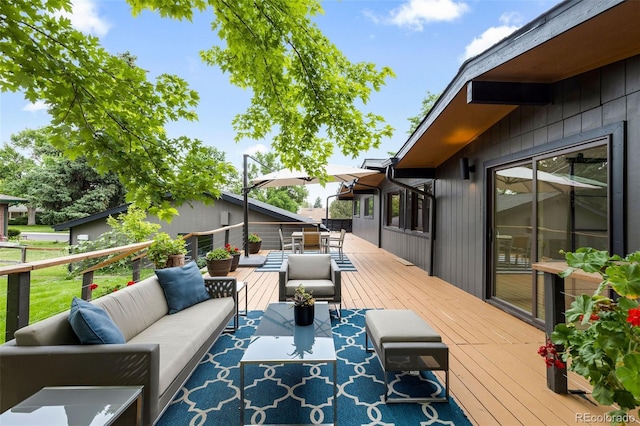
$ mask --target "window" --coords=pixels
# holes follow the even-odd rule
[[[420,232],[429,232],[429,217],[430,199],[419,193],[412,193],[411,200],[411,229]],[[430,185],[424,185],[424,187],[419,189],[424,192],[430,192]]]
[[[369,218],[373,218],[374,214],[374,201],[372,196],[370,196],[364,199],[364,211],[365,217]]]
[[[353,216],[355,217],[359,217],[360,215],[360,200],[358,199],[354,200],[353,201]]]
[[[392,192],[387,194],[387,198],[386,225],[394,227],[400,227],[401,207],[401,197],[399,192]]]

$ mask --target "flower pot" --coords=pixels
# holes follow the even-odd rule
[[[231,266],[233,258],[229,257],[231,258],[220,260],[207,260],[207,268],[208,272],[211,277],[218,276],[226,276],[230,271]]]
[[[183,254],[180,254],[176,255],[170,255],[165,265],[166,268],[184,266],[185,262],[185,255]]]
[[[234,271],[237,269],[239,262],[240,258],[240,254],[239,253],[237,254],[232,255],[232,259],[230,271]]]
[[[294,318],[296,325],[301,326],[307,326],[313,324],[315,314],[314,305],[308,306],[300,306],[294,305]]]
[[[262,241],[258,241],[260,242],[248,242],[248,248],[249,254],[255,254],[259,252],[261,248]]]

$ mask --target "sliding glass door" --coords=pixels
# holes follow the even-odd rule
[[[510,306],[524,316],[534,319],[544,317],[543,279],[531,269],[532,262],[565,259],[561,251],[572,251],[584,245],[600,249],[608,249],[609,233],[609,179],[607,138],[603,139],[571,149],[539,156],[522,162],[509,164],[492,169],[493,209],[492,214],[491,297]]]

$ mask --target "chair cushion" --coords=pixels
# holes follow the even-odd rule
[[[293,254],[288,257],[288,280],[304,280],[331,279],[331,256],[328,254]]]
[[[300,284],[304,286],[306,291],[310,292],[315,297],[320,297],[335,296],[335,284],[330,280],[291,280],[286,283],[285,295],[288,297],[292,297],[295,291]]]
[[[380,344],[387,342],[441,342],[441,336],[435,331],[419,316],[414,312],[410,310],[368,310],[365,315],[365,319],[366,327],[369,332],[372,339]]]
[[[204,286],[204,279],[196,263],[191,262],[184,266],[160,269],[156,270],[156,274],[165,294],[169,310],[168,314],[173,314],[198,303],[209,299],[210,297]]]
[[[82,344],[108,344],[125,343],[125,338],[119,329],[103,309],[91,303],[79,298],[74,297],[72,301],[68,321]]]

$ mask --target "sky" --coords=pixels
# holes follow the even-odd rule
[[[373,62],[378,68],[389,66],[397,76],[389,79],[379,92],[374,92],[369,102],[363,109],[383,116],[396,132],[378,148],[361,154],[355,158],[346,158],[337,151],[329,162],[358,167],[368,158],[387,158],[401,148],[409,136],[409,118],[419,114],[422,101],[429,93],[440,94],[454,78],[463,62],[481,52],[556,5],[557,0],[326,0],[321,2],[324,14],[313,19],[326,36],[353,62]],[[167,128],[170,138],[184,135],[198,139],[225,152],[227,159],[242,171],[243,154],[269,150],[270,140],[244,140],[235,144],[231,120],[249,106],[250,92],[231,85],[229,78],[218,69],[204,64],[199,58],[199,52],[220,42],[210,27],[214,17],[211,9],[196,15],[191,23],[162,18],[156,13],[146,11],[136,17],[132,16],[129,5],[123,0],[73,0],[74,12],[70,17],[73,25],[85,33],[99,37],[103,47],[113,54],[128,51],[137,57],[137,65],[148,71],[150,80],[163,73],[175,74],[186,80],[201,96],[197,111],[200,121],[171,123]],[[10,136],[28,128],[37,128],[50,123],[45,104],[39,103],[31,104],[19,93],[1,93],[0,98],[0,143],[9,142]],[[319,185],[310,185],[308,200],[312,203],[320,196],[324,208],[328,197],[336,192],[337,184],[329,184],[324,188]]]

